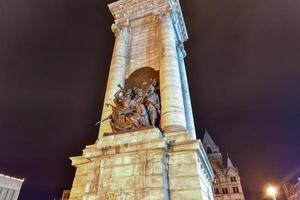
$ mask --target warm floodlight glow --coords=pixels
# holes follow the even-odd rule
[[[277,193],[276,188],[272,187],[274,186],[269,186],[267,189],[267,191],[268,195],[272,197],[274,199],[276,199],[276,191]]]

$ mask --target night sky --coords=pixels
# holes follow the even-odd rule
[[[115,35],[109,30],[113,20],[106,5],[113,0],[0,0],[0,164],[0,173],[26,179],[21,192],[20,200],[49,200],[60,197],[62,190],[70,188],[75,171],[67,157],[80,155],[83,148],[97,139],[98,127],[93,126],[99,119]],[[268,183],[280,184],[286,181],[294,181],[300,174],[300,11],[299,0],[183,0],[181,2],[190,38],[186,45],[187,55],[186,62],[194,114],[198,137],[202,137],[204,127],[206,127],[225,156],[228,152],[234,164],[238,166],[247,200],[263,200],[264,188]],[[280,200],[286,199],[281,195]]]

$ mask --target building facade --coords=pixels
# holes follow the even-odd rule
[[[208,157],[210,161],[215,175],[213,187],[214,193],[214,200],[245,200],[242,187],[241,180],[237,167],[234,166],[228,155],[225,163],[223,157],[223,156],[219,148],[215,143],[206,129],[205,134],[203,140],[203,145],[206,151]]]
[[[99,131],[99,136],[95,144],[86,146],[81,156],[72,157],[72,166],[77,167],[70,195],[70,200],[93,200],[97,199],[110,200],[124,199],[137,200],[213,200],[213,171],[201,142],[196,137],[188,84],[184,59],[186,55],[183,44],[188,38],[187,32],[179,0],[119,0],[108,5],[115,20],[112,29],[116,38],[107,83]]]
[[[300,178],[298,178],[298,182],[295,184],[293,184],[287,183],[283,185],[283,189],[285,193],[287,200],[299,200],[300,198]]]
[[[0,175],[0,200],[17,200],[23,183],[24,181],[24,179],[19,179],[1,174]]]

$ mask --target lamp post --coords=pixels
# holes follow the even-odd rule
[[[267,189],[267,194],[273,199],[271,200],[276,200],[276,194],[277,192],[275,187],[271,186],[270,185]]]

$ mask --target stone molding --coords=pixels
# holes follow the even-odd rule
[[[0,175],[0,187],[4,187],[4,188],[16,190],[20,190],[21,187],[25,179],[20,179],[8,176],[1,174]]]
[[[185,42],[188,38],[188,36],[183,16],[179,0],[119,0],[108,5],[109,8],[116,22],[120,22],[128,20],[128,19],[133,20],[139,18],[152,14],[157,15],[171,15],[174,27],[175,27],[177,37],[180,42]]]
[[[171,1],[172,15],[173,22],[178,38],[179,42],[184,42],[188,40],[188,36],[184,19],[181,8],[179,1],[180,0],[171,0],[170,3]]]
[[[184,44],[180,42],[178,46],[177,46],[180,57],[181,55],[183,59],[184,58],[187,56],[187,53],[185,49]]]

